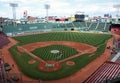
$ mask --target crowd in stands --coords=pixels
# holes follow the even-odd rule
[[[6,77],[6,73],[4,67],[4,62],[2,53],[0,51],[0,83],[7,83]]]
[[[5,34],[1,31],[0,32],[0,83],[7,83],[6,77],[6,73],[4,67],[4,63],[3,56],[1,50],[3,47],[9,43],[10,43],[10,42]]]
[[[0,50],[2,48],[9,43],[10,43],[10,42],[7,37],[3,32],[0,32]]]

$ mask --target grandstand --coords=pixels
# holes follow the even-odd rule
[[[102,64],[92,75],[87,78],[88,79],[83,82],[86,83],[119,83],[120,81],[120,69],[119,71],[120,67],[120,59],[119,44],[119,37],[120,39],[119,35],[116,35],[114,38],[114,43],[113,41],[114,44],[112,48],[108,48],[108,49],[112,49],[112,52],[111,52],[114,56],[109,60],[111,61],[107,61]],[[117,28],[119,28],[118,25],[119,24],[114,24],[111,26],[112,29],[113,25],[114,25],[114,27],[117,25]],[[120,34],[118,33],[116,32],[116,34]]]
[[[115,78],[118,78],[120,74],[119,75],[120,71],[119,68],[120,70],[120,64],[115,63],[107,61],[108,62],[106,62],[98,68],[95,72],[96,73],[94,73],[83,83],[114,83],[120,81],[120,78],[119,80]],[[110,80],[114,80],[112,79],[116,79],[114,81],[116,82],[110,82]]]
[[[4,55],[2,55],[2,53],[1,49],[5,47],[4,46],[8,45],[10,42],[7,36],[5,36],[7,35],[3,33],[1,29],[0,32],[0,83],[7,83],[7,75],[5,71],[4,64],[4,60],[3,59]]]
[[[72,22],[70,23],[46,23],[30,24],[19,24],[15,26],[11,25],[7,26],[6,24],[3,29],[3,30],[7,35],[12,36],[20,34],[25,34],[35,32],[43,32],[58,31],[63,31],[68,30],[70,31],[72,29],[78,31],[82,31],[97,32],[109,32],[109,28],[110,24],[108,23],[92,22]]]
[[[3,32],[0,32],[0,83],[7,83],[7,76],[5,75],[7,75],[5,71],[4,64],[4,60],[3,59],[4,55],[2,55],[1,49],[5,46],[10,43],[10,42],[7,37]]]
[[[7,75],[4,68],[4,63],[3,56],[0,50],[0,83],[7,83],[7,76],[5,75]]]
[[[0,32],[0,50],[2,48],[9,43],[10,43],[10,42],[7,37],[4,33]]]

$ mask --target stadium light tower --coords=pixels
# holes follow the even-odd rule
[[[118,22],[119,16],[120,4],[113,5],[114,9],[115,7],[117,11],[116,18],[117,22]]]
[[[14,3],[10,3],[8,4],[12,7],[13,17],[13,21],[15,24],[16,18],[16,7],[18,7],[18,4]]]
[[[46,20],[48,23],[48,10],[50,7],[50,5],[49,4],[45,4],[46,14]]]

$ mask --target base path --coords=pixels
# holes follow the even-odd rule
[[[30,51],[33,51],[34,49],[43,47],[55,44],[64,45],[74,48],[79,52],[82,53],[94,53],[96,51],[96,47],[83,43],[74,42],[68,41],[50,41],[46,42],[39,42],[27,44],[22,46],[24,48]]]

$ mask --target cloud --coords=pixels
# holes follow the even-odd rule
[[[0,0],[0,6],[1,4],[0,11],[1,9],[0,14],[0,16],[8,16],[12,17],[12,11],[9,5],[9,3],[17,3],[18,5],[18,7],[16,9],[17,13],[17,17],[21,18],[22,16],[23,18],[23,11],[26,10],[28,11],[28,15],[35,16],[43,17],[47,15],[46,14],[45,4],[49,4],[50,5],[50,9],[48,11],[49,15],[54,16],[52,15],[57,16],[69,16],[73,15],[78,11],[86,13],[84,14],[93,15],[104,15],[106,13],[110,13],[114,14],[116,13],[116,9],[114,8],[113,7],[114,4],[118,4],[118,1],[120,0],[103,0],[105,1],[101,0],[68,0],[70,1],[66,0]],[[10,13],[9,14],[9,15],[6,14]]]

